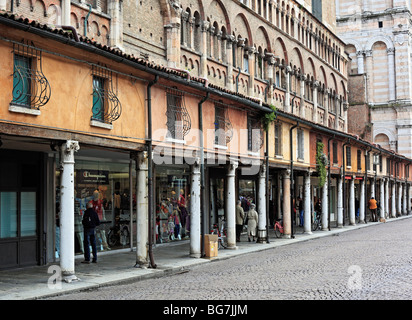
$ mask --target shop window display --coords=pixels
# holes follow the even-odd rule
[[[190,184],[190,175],[186,169],[174,168],[168,168],[158,167],[156,170],[156,242],[159,243],[169,242],[178,240],[189,239],[190,231]]]
[[[82,160],[77,160],[75,164],[75,208],[74,212],[75,216],[75,254],[84,254],[83,239],[83,227],[81,221],[86,208],[87,203],[92,203],[94,209],[97,213],[101,223],[96,229],[96,242],[98,251],[104,251],[121,248],[130,245],[130,205],[129,164],[117,162],[105,162]],[[133,208],[135,214],[136,204],[134,186],[134,182],[132,186]],[[57,180],[55,185],[60,186],[60,171],[56,173]],[[59,199],[59,190],[57,190],[57,199]],[[135,222],[136,218],[134,213],[133,219]],[[58,235],[56,232],[56,239]]]

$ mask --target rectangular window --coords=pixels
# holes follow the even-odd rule
[[[25,109],[39,110],[43,106],[48,103],[51,95],[51,88],[49,83],[42,70],[42,52],[34,47],[33,42],[27,43],[13,43],[13,74],[11,75],[13,80],[12,97],[9,110],[14,111],[32,114],[40,114],[35,112],[31,112]]]
[[[93,76],[93,99],[92,116],[93,120],[97,120],[103,122],[105,122],[105,79],[101,77],[95,76]]]
[[[382,174],[383,170],[383,159],[381,154],[379,157],[379,170]]]
[[[11,103],[26,107],[30,107],[31,103],[30,99],[31,95],[31,71],[32,65],[31,58],[16,54],[14,56],[13,86],[13,99]]]
[[[259,120],[253,117],[249,116],[247,117],[248,139],[248,151],[254,152],[258,152],[260,149],[263,143],[263,135],[260,129],[260,124]]]
[[[21,236],[35,236],[37,233],[36,210],[36,192],[21,192],[20,208],[21,212]]]
[[[361,164],[362,152],[361,150],[357,150],[357,170],[360,171],[362,170]]]
[[[304,160],[304,132],[302,129],[298,129],[297,132],[297,145],[298,143],[297,158],[300,159]]]
[[[280,156],[282,155],[282,128],[281,124],[275,124],[275,155]]]
[[[351,167],[351,148],[350,146],[346,146],[346,165],[347,167]]]
[[[225,110],[223,106],[215,105],[215,144],[217,145],[226,146],[225,122]]]
[[[370,153],[367,153],[366,156],[366,160],[365,158],[366,164],[366,171],[369,171],[370,169]]]
[[[333,164],[338,164],[338,151],[337,142],[333,142]]]
[[[17,237],[17,196],[17,192],[1,192],[0,195],[0,238],[10,238]]]
[[[117,81],[113,81],[112,75],[112,71],[103,66],[98,66],[92,65],[93,97],[92,113],[91,120],[103,123],[103,124],[112,125],[112,122],[117,120],[121,116],[122,108],[120,101],[117,96],[117,84],[115,90],[114,86],[114,82],[117,83]]]

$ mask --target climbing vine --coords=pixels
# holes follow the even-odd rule
[[[327,156],[323,153],[324,145],[322,142],[317,142],[316,162],[317,166],[317,170],[319,178],[319,187],[323,187],[326,181],[326,174],[327,176],[326,170],[326,166],[328,162]]]
[[[270,107],[272,110],[272,112],[270,113],[265,113],[263,117],[262,116],[262,121],[263,129],[267,132],[269,129],[270,124],[276,119],[276,108],[275,106],[271,104]]]

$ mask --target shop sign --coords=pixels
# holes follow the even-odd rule
[[[83,184],[90,183],[105,184],[109,184],[109,171],[99,170],[91,170],[79,169],[81,170],[76,170],[77,172],[76,173],[77,183],[85,183]]]

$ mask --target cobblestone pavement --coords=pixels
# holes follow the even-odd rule
[[[52,299],[135,300],[246,300],[253,299],[266,300],[270,299],[285,300],[322,300],[326,299],[339,300],[407,300],[412,299],[412,257],[411,253],[412,239],[412,219],[406,219],[398,222],[380,223],[370,227],[316,239],[240,256],[202,266],[198,266],[182,273],[155,279],[150,279],[124,285],[105,287],[92,292],[84,292],[56,297]]]

